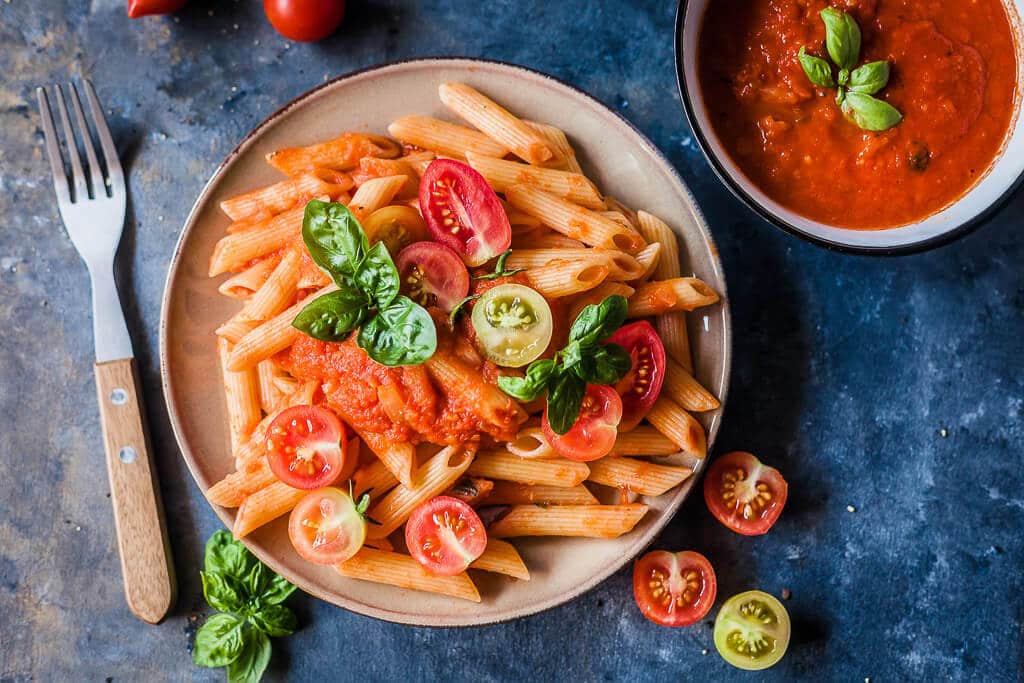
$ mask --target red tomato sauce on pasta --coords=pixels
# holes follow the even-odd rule
[[[878,229],[908,224],[941,210],[964,194],[983,176],[1000,151],[1014,114],[1017,91],[1017,47],[1007,11],[999,0],[711,0],[699,36],[698,63],[701,87],[714,131],[734,161],[755,185],[780,204],[810,219],[847,228]],[[892,65],[889,84],[875,96],[895,106],[905,118],[887,132],[868,132],[847,120],[835,102],[835,90],[813,86],[796,58],[802,45],[812,54],[826,58],[824,26],[818,13],[830,4],[849,13],[858,21],[863,39],[859,64],[886,59]]]

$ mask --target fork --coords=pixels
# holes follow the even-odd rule
[[[160,495],[143,418],[138,372],[113,273],[114,260],[124,226],[126,206],[126,190],[124,176],[115,147],[91,82],[83,79],[82,86],[104,162],[101,167],[75,84],[69,82],[67,98],[59,85],[54,85],[50,94],[43,86],[37,92],[48,158],[52,170],[59,211],[69,237],[87,266],[91,281],[96,362],[94,368],[122,574],[127,603],[131,611],[144,622],[157,623],[167,614],[175,598],[176,585]],[[55,101],[71,174],[66,167],[49,101]],[[68,114],[69,104],[77,127],[77,139]],[[78,146],[85,151],[88,166],[83,168]]]

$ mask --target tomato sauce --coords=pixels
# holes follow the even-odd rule
[[[1014,115],[1017,98],[1017,47],[1007,11],[999,0],[710,0],[699,39],[698,72],[713,129],[726,150],[751,181],[780,204],[812,220],[847,228],[878,229],[910,224],[944,208],[964,194],[984,175],[1000,151]],[[859,64],[887,59],[891,66],[890,83],[875,96],[888,102],[904,114],[902,122],[885,132],[867,132],[846,119],[835,101],[835,89],[812,86],[797,58],[800,47],[827,60],[824,25],[818,13],[830,5],[850,13],[860,26],[863,38]]]

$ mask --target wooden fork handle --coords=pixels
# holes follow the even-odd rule
[[[129,608],[138,618],[149,623],[158,623],[170,610],[176,595],[176,584],[161,500],[142,412],[137,371],[131,358],[98,363],[94,366],[106,453],[106,458],[125,593]]]

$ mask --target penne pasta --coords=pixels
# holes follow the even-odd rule
[[[513,440],[506,443],[507,450],[514,455],[526,459],[536,459],[551,458],[557,456],[554,450],[549,444],[539,423],[521,427]]]
[[[254,458],[209,488],[206,492],[206,496],[211,503],[230,508],[239,507],[246,497],[274,483],[277,479],[270,468],[267,458]]]
[[[535,230],[524,235],[513,234],[512,245],[513,250],[541,248],[560,248],[583,249],[587,246],[579,240],[575,240],[543,226],[540,230]],[[513,209],[509,210],[518,211]]]
[[[298,204],[302,204],[314,197],[325,195],[332,199],[336,199],[353,186],[353,179],[347,174],[321,168],[314,168],[304,174],[278,182],[272,185],[226,199],[220,202],[221,211],[234,221],[240,221],[255,215],[274,215]]]
[[[274,411],[284,398],[284,394],[276,384],[276,380],[287,375],[272,359],[266,359],[257,364],[257,373],[260,401],[260,405],[263,411],[268,414]]]
[[[509,151],[499,142],[480,132],[467,127],[420,115],[408,115],[393,121],[388,127],[389,134],[402,142],[426,149],[451,158],[464,159],[467,151],[494,157],[504,157]]]
[[[638,229],[649,243],[662,243],[662,253],[653,271],[653,278],[657,280],[668,280],[682,276],[681,263],[677,237],[668,224],[652,214],[641,210],[637,213]],[[679,361],[685,370],[692,373],[693,369],[685,313],[677,312],[659,316],[654,325],[665,346],[669,356]]]
[[[284,174],[290,176],[297,176],[316,168],[326,168],[338,170],[349,170],[355,168],[362,157],[369,156],[392,157],[398,156],[400,149],[393,142],[382,137],[356,133],[345,133],[339,137],[325,142],[302,147],[284,148],[268,154],[266,159],[269,164]]]
[[[665,456],[678,453],[681,448],[672,440],[653,427],[646,425],[640,425],[630,431],[618,433],[610,455],[627,456]]]
[[[376,459],[371,463],[361,467],[353,474],[352,478],[354,499],[358,501],[363,495],[369,493],[373,499],[378,499],[399,484],[398,480],[381,460]]]
[[[681,451],[697,458],[703,459],[706,455],[706,435],[700,423],[670,398],[663,394],[655,403],[645,418],[659,431],[678,445]]]
[[[643,504],[626,504],[622,505],[564,505],[558,506],[518,505],[513,507],[506,516],[499,519],[488,528],[488,538],[503,538],[523,536],[568,536],[602,538],[615,538],[631,530],[641,520],[648,510],[648,506]]]
[[[219,337],[226,340],[234,345],[259,324],[254,321],[243,318],[241,311],[215,330],[215,334]]]
[[[534,288],[542,294],[551,298],[565,297],[591,289],[598,285],[608,276],[609,267],[602,263],[596,263],[585,260],[576,261],[556,260],[544,266],[527,270],[525,274]]]
[[[348,207],[356,217],[361,220],[378,209],[390,203],[407,182],[409,176],[401,175],[370,179],[362,184],[353,196]]]
[[[654,318],[654,326],[666,349],[667,354],[678,362],[688,372],[692,372],[693,367],[687,327],[687,315],[685,311],[665,313]]]
[[[237,511],[233,527],[233,534],[235,539],[241,539],[259,527],[291,511],[308,491],[293,488],[279,481],[275,481],[268,486],[254,492],[243,500]]]
[[[378,458],[391,473],[395,479],[410,488],[414,485],[415,447],[409,443],[390,441],[379,433],[360,430],[353,428],[366,445]],[[342,420],[352,426],[355,422],[352,415],[347,412],[344,406],[334,406],[334,409]]]
[[[582,174],[582,170],[579,164],[574,150],[569,142],[565,133],[560,129],[551,125],[530,121],[524,121],[525,124],[543,137],[559,159],[563,162],[564,167],[570,172]]]
[[[222,379],[225,393],[232,453],[251,436],[253,430],[262,418],[259,400],[259,384],[255,367],[238,371],[230,371],[227,367],[227,362],[230,352],[230,343],[224,338],[217,340],[222,369]]]
[[[504,192],[508,187],[518,184],[527,184],[536,186],[554,195],[592,209],[600,209],[604,207],[604,202],[595,186],[582,174],[521,163],[467,152],[466,157],[470,166],[479,172],[496,192]]]
[[[589,463],[590,473],[587,480],[600,484],[647,496],[659,496],[688,478],[693,473],[690,468],[656,464],[639,459],[611,456],[607,456]]]
[[[541,484],[553,486],[570,487],[576,486],[587,478],[589,470],[586,464],[561,458],[540,460],[527,460],[503,451],[479,452],[467,471],[468,475],[494,479],[507,480],[531,484]]]
[[[331,284],[295,304],[289,308],[251,330],[233,348],[227,362],[228,370],[239,371],[251,367],[290,346],[300,332],[292,326],[292,322],[305,305],[314,298],[336,290],[338,286]]]
[[[300,252],[293,248],[286,252],[273,272],[266,281],[245,305],[241,314],[241,318],[253,321],[262,322],[271,318],[290,306],[294,301],[297,290],[297,286],[300,275]]]
[[[572,321],[576,319],[581,311],[588,305],[598,304],[609,296],[615,295],[619,295],[628,299],[635,290],[630,286],[620,282],[604,282],[596,287],[574,297],[569,311],[568,320]]]
[[[237,273],[223,282],[218,288],[219,293],[230,298],[247,299],[253,295],[266,281],[278,264],[279,259],[272,257],[268,257]]]
[[[465,572],[451,576],[438,576],[430,573],[411,556],[364,546],[355,556],[334,567],[342,576],[405,588],[441,594],[480,603],[479,593],[472,581]]]
[[[262,221],[252,229],[227,235],[218,241],[210,260],[209,276],[213,277],[226,272],[240,270],[247,264],[282,248],[293,238],[301,232],[304,206],[299,206]]]
[[[418,196],[419,176],[405,156],[395,159],[384,159],[372,157],[365,157],[359,161],[359,169],[353,172],[352,177],[357,186],[361,186],[371,179],[395,176],[406,176],[407,180],[397,193],[395,197],[409,198]]]
[[[629,301],[629,317],[645,317],[658,315],[671,311],[689,311],[716,303],[719,299],[717,293],[703,281],[696,278],[690,277],[648,282],[639,286]]]
[[[529,572],[518,552],[512,544],[498,539],[488,539],[486,547],[483,554],[470,564],[470,568],[489,572],[502,574],[526,581],[530,580]]]
[[[719,401],[686,370],[670,356],[667,360],[663,391],[686,410],[696,412],[703,412],[717,409],[720,405]]]
[[[659,262],[662,247],[662,243],[658,242],[648,242],[650,243],[635,255],[637,261],[642,268],[641,272],[635,279],[640,280],[649,278],[655,270]]]
[[[423,150],[404,155],[401,159],[409,164],[416,176],[418,188],[418,180],[423,174],[431,162],[438,157],[434,152],[427,150]],[[418,208],[418,195],[409,200],[413,202],[414,208]]]
[[[467,365],[449,353],[440,350],[424,363],[428,371],[448,398],[457,397],[467,410],[472,411],[480,421],[482,429],[496,438],[506,440],[518,430],[518,426],[526,420],[527,416],[514,400],[492,384],[486,382],[476,369]]]
[[[494,487],[486,499],[485,505],[494,505],[548,504],[553,505],[599,505],[599,500],[582,484],[570,487],[543,485],[534,485],[508,481],[494,481]]]

